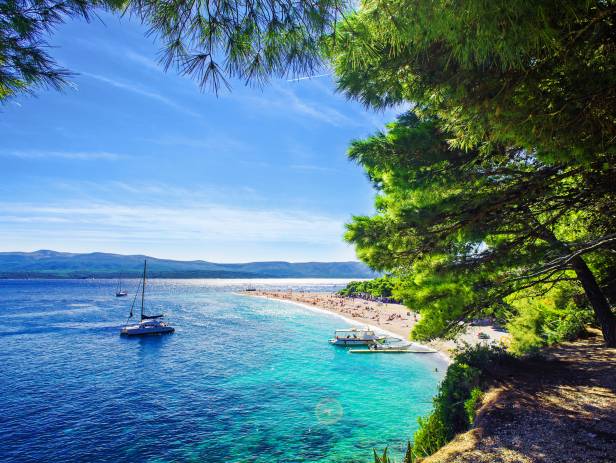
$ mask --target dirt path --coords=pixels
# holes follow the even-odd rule
[[[513,370],[501,372],[494,388],[487,393],[476,421],[476,428],[459,436],[423,463],[452,462],[469,463],[518,462],[599,463],[616,462],[616,349],[603,348],[597,332],[588,339],[569,343],[547,350],[543,359],[521,361]]]

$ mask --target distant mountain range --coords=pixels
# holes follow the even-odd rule
[[[221,264],[199,260],[191,261],[181,261],[162,259],[141,255],[124,255],[104,253],[92,253],[82,254],[58,252],[47,250],[33,252],[0,252],[0,278],[127,278],[141,276],[144,258],[148,260],[148,277],[153,278],[372,278],[378,275],[361,262],[316,262],[292,263],[281,261]]]

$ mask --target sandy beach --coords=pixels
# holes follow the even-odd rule
[[[420,320],[420,314],[400,304],[392,304],[340,296],[334,293],[291,291],[271,291],[258,290],[241,292],[246,295],[298,303],[332,312],[359,323],[372,326],[408,341],[412,327]],[[469,326],[465,333],[461,334],[454,340],[437,340],[422,344],[426,345],[440,352],[449,359],[452,351],[459,344],[466,343],[472,345],[483,343],[498,343],[506,336],[505,332],[499,331],[491,326]],[[477,336],[481,331],[490,337],[488,339],[481,339]]]

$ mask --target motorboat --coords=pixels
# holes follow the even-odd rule
[[[386,336],[377,335],[372,329],[366,328],[349,328],[347,329],[339,329],[335,331],[334,338],[330,339],[329,342],[334,345],[348,346],[359,345],[372,345],[376,343],[382,343],[386,341]]]
[[[174,332],[175,328],[162,320],[165,314],[153,315],[146,315],[144,312],[144,306],[146,279],[147,261],[144,261],[144,265],[143,278],[141,284],[141,304],[140,319],[139,323],[129,325],[128,321],[133,318],[133,315],[135,300],[131,306],[130,313],[125,326],[121,329],[120,334],[126,336],[138,336],[158,334],[169,334]],[[136,300],[137,295],[135,295]]]

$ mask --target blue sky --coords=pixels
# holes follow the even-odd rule
[[[371,214],[374,193],[360,169],[345,158],[349,141],[367,136],[394,118],[395,112],[373,113],[335,93],[331,77],[297,81],[275,80],[261,90],[234,83],[232,91],[218,95],[200,91],[195,82],[172,71],[165,73],[157,63],[159,46],[137,22],[102,14],[100,22],[69,21],[52,36],[52,54],[62,65],[78,73],[64,92],[38,91],[36,96],[19,96],[0,108],[0,251],[48,249],[76,252],[142,253],[159,257],[230,262],[265,260],[311,261],[355,260],[353,249],[342,241],[343,226],[353,214]]]

